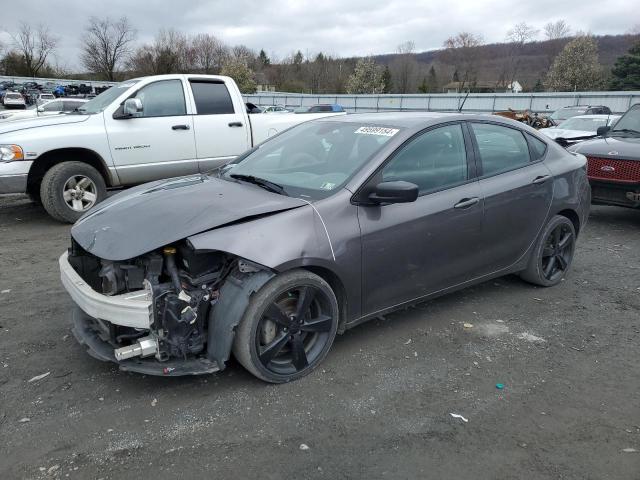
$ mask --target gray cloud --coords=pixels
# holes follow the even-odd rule
[[[80,39],[86,19],[92,15],[118,17],[126,14],[139,31],[139,43],[150,41],[160,28],[173,28],[189,33],[207,32],[215,34],[230,44],[244,44],[256,50],[263,48],[269,53],[281,58],[298,49],[310,54],[322,51],[338,56],[362,55],[393,52],[397,45],[407,40],[413,40],[418,51],[438,48],[448,36],[463,30],[481,34],[487,42],[502,41],[508,29],[517,22],[524,21],[539,28],[549,21],[564,18],[574,30],[590,31],[599,34],[615,34],[627,32],[638,19],[633,17],[636,13],[628,0],[576,0],[560,2],[556,0],[521,1],[507,2],[503,0],[467,0],[446,3],[429,0],[399,0],[391,1],[355,0],[344,1],[272,0],[263,1],[251,0],[220,1],[192,0],[188,2],[104,0],[65,1],[63,9],[54,3],[47,4],[34,0],[23,0],[3,10],[0,21],[4,30],[10,31],[21,21],[47,24],[60,38],[57,58],[58,64],[77,70]],[[6,33],[0,39],[7,43]]]

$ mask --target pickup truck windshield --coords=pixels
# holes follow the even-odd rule
[[[305,123],[293,128],[266,142],[250,153],[227,165],[220,171],[221,177],[233,181],[250,181],[254,183],[265,181],[282,188],[282,193],[292,196],[318,199],[327,197],[334,193],[397,133],[400,129],[340,122],[321,121]]]
[[[616,134],[616,132],[627,133],[634,133],[632,132],[640,133],[640,104],[636,104],[629,109],[618,121],[615,125],[611,132],[612,134]]]
[[[118,97],[128,89],[138,83],[140,81],[135,79],[119,83],[113,86],[101,93],[78,109],[79,113],[92,114],[100,113]]]

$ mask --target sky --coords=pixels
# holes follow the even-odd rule
[[[210,32],[230,45],[243,44],[257,51],[264,49],[271,57],[282,58],[299,49],[306,55],[314,55],[320,51],[342,57],[392,53],[402,42],[413,41],[418,52],[439,48],[445,39],[459,31],[468,31],[482,36],[486,43],[503,41],[510,26],[523,21],[539,29],[547,22],[564,18],[573,30],[588,31],[595,34],[623,34],[640,25],[640,9],[632,7],[635,0],[518,0],[514,1],[482,0],[439,1],[417,0],[314,0],[192,0],[181,2],[162,0],[66,0],[63,7],[53,2],[44,6],[41,0],[22,0],[4,8],[0,17],[0,42],[10,46],[10,33],[22,20],[32,24],[45,23],[59,37],[54,63],[73,71],[81,69],[78,59],[82,33],[87,20],[91,15],[116,17],[127,16],[138,32],[137,43],[150,42],[160,28],[172,28],[188,33]]]

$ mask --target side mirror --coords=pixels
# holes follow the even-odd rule
[[[418,186],[412,183],[404,181],[390,181],[388,182],[381,182],[376,186],[374,191],[369,196],[369,200],[377,204],[384,203],[390,204],[397,203],[408,203],[413,202],[418,198],[419,190]]]
[[[44,112],[44,107],[42,106],[38,106],[37,109],[38,112]]]
[[[602,126],[597,128],[597,134],[598,136],[602,136],[609,132],[611,129],[611,127],[609,126]]]
[[[140,116],[143,111],[143,105],[142,101],[138,98],[130,98],[124,101],[123,112],[125,118],[136,117]]]

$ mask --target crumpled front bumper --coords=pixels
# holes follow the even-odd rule
[[[68,260],[68,251],[60,256],[59,261],[61,280],[63,285],[78,307],[90,316],[118,325],[136,328],[149,329],[153,320],[151,293],[148,289],[117,295],[109,296],[101,294],[92,289],[73,268]]]
[[[72,316],[73,325],[72,332],[80,344],[86,346],[89,354],[99,360],[117,363],[121,370],[161,376],[175,376],[208,374],[220,370],[217,363],[208,359],[204,356],[181,359],[174,359],[159,361],[155,356],[143,358],[136,357],[123,360],[116,360],[114,349],[124,346],[115,344],[109,340],[109,332],[110,324],[136,328],[142,331],[150,330],[153,322],[151,293],[146,290],[111,296],[101,294],[92,289],[73,268],[68,260],[68,255],[66,251],[59,259],[61,278],[63,285],[75,303]]]
[[[73,327],[72,332],[79,343],[87,348],[89,355],[99,360],[118,364],[120,370],[156,376],[179,376],[209,374],[220,370],[217,363],[209,360],[205,357],[198,357],[183,359],[173,359],[160,362],[154,357],[141,358],[137,357],[119,361],[114,357],[114,345],[102,338],[99,320],[91,317],[81,310],[78,306],[74,306],[72,314]]]

